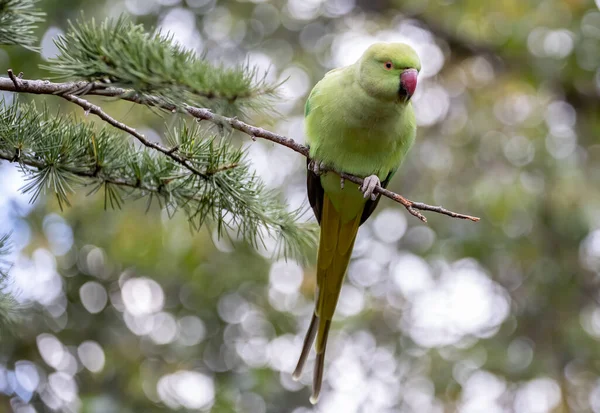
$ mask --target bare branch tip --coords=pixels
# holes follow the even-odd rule
[[[7,73],[11,81],[13,82],[15,90],[20,90],[20,86],[19,83],[20,75],[19,78],[16,77],[12,69],[8,69]],[[22,73],[21,71],[20,76]]]
[[[411,206],[407,206],[406,208],[411,214],[419,219],[423,222],[426,223],[428,222],[426,217],[417,210]]]

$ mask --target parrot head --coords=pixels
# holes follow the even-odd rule
[[[408,102],[415,91],[417,84],[417,75],[421,68],[420,60],[414,49],[403,43],[375,43],[367,49],[357,63],[359,82],[361,86],[369,95],[382,100],[403,103]]]

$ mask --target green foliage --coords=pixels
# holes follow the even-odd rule
[[[169,141],[202,175],[194,174],[169,158],[149,150],[135,148],[124,135],[105,128],[97,129],[92,124],[77,121],[74,117],[50,113],[47,108],[38,111],[33,105],[12,105],[0,104],[0,158],[19,163],[28,182],[22,189],[34,201],[47,190],[55,195],[60,206],[69,205],[69,195],[77,184],[91,187],[91,193],[104,190],[106,205],[119,208],[126,198],[147,197],[149,205],[154,199],[171,213],[182,209],[196,230],[206,223],[215,224],[220,235],[234,235],[256,245],[263,243],[267,235],[280,241],[279,251],[287,256],[301,256],[315,244],[316,228],[311,224],[297,224],[299,211],[287,211],[286,206],[279,201],[276,193],[269,191],[255,174],[251,172],[243,152],[224,140],[212,135],[205,138],[207,131],[183,124],[169,135]]]
[[[0,282],[4,281],[7,274],[7,269],[8,263],[2,258],[7,255],[10,251],[8,243],[10,234],[3,234],[0,238]]]
[[[70,31],[55,42],[61,53],[44,67],[62,79],[71,79],[95,81],[132,89],[142,95],[151,94],[159,97],[169,104],[181,107],[184,103],[211,108],[217,112],[234,115],[249,109],[256,110],[267,109],[271,100],[275,95],[276,85],[269,85],[256,69],[243,65],[231,68],[214,64],[205,59],[197,57],[193,51],[187,50],[174,42],[172,36],[157,32],[153,34],[147,32],[142,25],[136,25],[122,17],[117,20],[108,20],[98,25],[93,19],[89,22],[81,21],[70,25]]]
[[[2,340],[3,336],[11,331],[11,328],[18,319],[18,306],[12,295],[5,292],[7,285],[7,277],[10,263],[3,258],[10,253],[10,245],[9,240],[10,234],[5,234],[0,236],[0,341]]]
[[[42,21],[45,14],[35,7],[39,0],[0,0],[0,45],[19,45],[27,48],[33,50],[37,49],[34,45],[38,40],[34,33],[38,23]]]

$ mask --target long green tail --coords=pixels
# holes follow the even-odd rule
[[[313,393],[310,400],[313,404],[317,402],[321,388],[324,369],[324,363],[328,334],[352,251],[358,230],[362,213],[362,208],[356,217],[346,222],[342,222],[341,216],[330,201],[329,196],[324,195],[321,222],[321,231],[317,265],[317,286],[315,312],[305,338],[301,354],[296,368],[293,374],[293,379],[299,379],[313,342],[316,336],[316,360],[313,381]]]

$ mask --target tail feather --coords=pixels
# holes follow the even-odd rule
[[[326,348],[329,329],[331,324],[331,320],[326,320],[324,324],[325,324],[325,329],[323,346],[320,352],[318,350],[317,354],[315,364],[313,380],[313,392],[310,401],[312,404],[316,404],[318,400],[322,385],[324,369],[325,354]]]
[[[296,367],[292,376],[293,379],[297,381],[300,377],[309,353],[317,333],[318,328],[318,317],[313,313],[312,319],[307,332],[305,336],[301,353]]]
[[[323,199],[323,206],[321,220],[321,230],[317,269],[317,294],[314,314],[309,328],[306,334],[301,354],[296,368],[293,374],[294,379],[299,378],[316,335],[316,343],[315,347],[317,354],[313,380],[313,394],[310,399],[313,404],[317,402],[322,385],[326,345],[332,318],[336,307],[343,281],[359,226],[362,213],[362,208],[353,219],[343,221],[340,215],[333,205],[326,193]]]
[[[332,320],[335,310],[360,223],[362,210],[359,211],[355,218],[342,223],[342,218],[326,194],[325,193],[323,205],[323,214],[321,222],[321,236],[318,257],[317,279],[318,289],[315,312],[320,320],[316,343],[317,353],[323,352],[328,332],[327,320]]]

